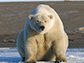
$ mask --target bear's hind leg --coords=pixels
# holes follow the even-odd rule
[[[25,54],[23,49],[21,48],[20,47],[18,51],[22,59],[22,61],[25,61]]]
[[[24,30],[22,30],[19,34],[17,40],[17,49],[22,59],[22,61],[25,56],[24,47]]]

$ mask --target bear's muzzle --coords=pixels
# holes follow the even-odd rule
[[[44,25],[40,26],[40,30],[42,31],[46,28],[43,26]]]

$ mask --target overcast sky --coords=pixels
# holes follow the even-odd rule
[[[32,1],[65,1],[63,0],[0,0],[0,2],[21,2]],[[84,0],[68,0],[71,1],[84,1]]]
[[[63,0],[0,0],[0,2],[17,2],[20,1],[18,2],[25,1],[65,1]]]

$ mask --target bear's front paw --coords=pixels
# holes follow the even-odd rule
[[[36,63],[36,60],[32,59],[33,60],[28,60],[24,63]]]
[[[65,59],[58,59],[54,62],[57,63],[63,62],[67,63],[67,60]]]
[[[35,63],[37,62],[27,61],[29,62],[25,62],[28,63]]]

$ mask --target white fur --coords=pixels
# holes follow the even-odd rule
[[[50,25],[47,29],[47,30],[42,31],[44,32],[39,32],[39,34],[44,34],[48,32],[53,26],[55,21],[54,18],[53,18],[50,23]]]
[[[49,24],[46,29],[43,30],[45,31],[40,32],[34,28],[34,27],[30,22],[29,16],[28,18],[24,28],[19,34],[17,40],[17,47],[18,51],[23,59],[25,56],[25,62],[28,62],[33,60],[34,61],[42,60],[43,57],[43,60],[47,59],[49,61],[55,61],[55,56],[56,58],[56,60],[61,61],[66,61],[66,55],[65,53],[68,46],[68,39],[67,35],[64,30],[62,22],[57,13],[52,8],[47,5],[40,5],[36,7],[30,14],[35,15],[39,13],[43,14],[43,15],[47,14],[45,15],[52,15],[53,17],[53,18],[50,22],[49,20]],[[36,33],[37,32],[39,33]],[[46,54],[47,53],[49,54]]]
[[[29,14],[35,15],[36,14],[40,14],[38,13],[43,14],[47,13],[45,14],[47,15],[52,15],[53,17],[53,18],[50,23],[50,24],[47,29],[48,30],[45,30],[41,32],[36,30],[31,24],[30,22],[30,27],[40,34],[44,34],[50,30],[53,26],[54,22],[55,24],[55,18],[54,20],[55,16],[51,13],[54,13],[52,12],[51,11],[54,11],[55,15],[56,14],[55,11],[51,8],[47,5],[42,5],[42,4],[38,6]],[[58,15],[57,17],[59,17]],[[30,21],[29,19],[28,21]],[[49,11],[49,10],[50,10],[50,11]]]

